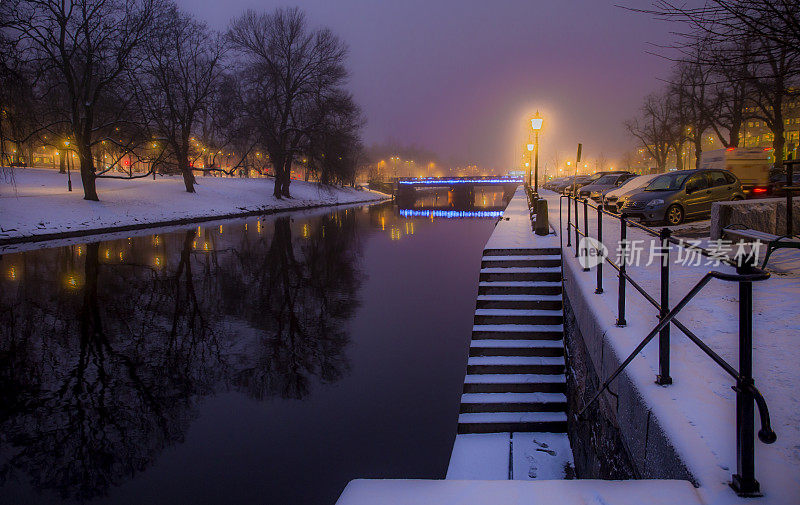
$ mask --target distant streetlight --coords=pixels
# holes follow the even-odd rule
[[[534,193],[538,193],[538,162],[539,140],[539,133],[542,128],[543,122],[538,110],[537,111],[531,121],[531,127],[534,133],[534,145],[532,146],[528,143],[528,150],[533,152],[534,160],[533,158],[534,172]],[[530,169],[528,172],[528,184],[530,187],[531,179]]]

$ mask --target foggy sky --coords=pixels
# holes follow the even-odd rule
[[[659,88],[669,72],[669,61],[646,53],[655,49],[647,43],[662,43],[669,38],[669,25],[620,8],[605,0],[404,0],[400,1],[356,0],[298,0],[288,3],[265,0],[179,0],[182,6],[215,29],[224,30],[232,18],[248,8],[267,11],[279,6],[298,6],[305,10],[312,25],[327,25],[349,45],[350,88],[368,120],[364,132],[365,143],[393,140],[429,148],[446,159],[451,157],[498,169],[511,167],[523,138],[526,116],[539,108],[546,120],[541,139],[541,162],[552,161],[554,153],[574,159],[577,141],[584,144],[584,157],[593,157],[602,152],[611,158],[634,145],[621,123],[636,113],[644,95]],[[626,5],[647,6],[642,0],[627,0]]]

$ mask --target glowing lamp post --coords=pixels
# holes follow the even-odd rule
[[[69,150],[68,149],[70,144],[69,140],[64,142],[65,149],[67,149],[67,164],[68,186],[68,191],[70,192],[72,191],[71,174],[71,154]]]
[[[534,193],[538,193],[538,162],[539,140],[539,133],[543,124],[543,120],[540,116],[538,110],[531,120],[531,127],[534,133],[534,145],[528,144],[528,150],[533,151],[534,161],[533,159],[534,173]],[[528,186],[531,182],[531,175],[529,169],[528,174]]]

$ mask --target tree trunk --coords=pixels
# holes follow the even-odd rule
[[[84,190],[84,199],[92,201],[99,201],[99,200],[96,190],[96,177],[90,148],[87,146],[81,146],[79,149],[80,171],[81,178]]]
[[[695,168],[698,169],[700,168],[700,162],[702,154],[702,135],[695,135],[694,139],[695,161]]]
[[[290,155],[284,162],[283,176],[283,180],[281,186],[281,192],[282,196],[289,198],[291,197],[289,190],[289,187],[291,179],[291,166],[292,158]]]
[[[773,141],[775,168],[779,168],[783,166],[784,154],[785,140],[784,135],[783,128],[780,128],[780,133],[775,133]]]
[[[182,175],[185,186],[186,191],[189,193],[195,193],[194,185],[196,182],[195,178],[188,160],[188,157],[184,155],[180,155],[179,167]]]
[[[279,157],[271,156],[273,164],[274,178],[274,187],[273,196],[278,199],[282,199],[282,193],[281,188],[283,180],[283,175],[282,173],[284,165],[283,158]]]

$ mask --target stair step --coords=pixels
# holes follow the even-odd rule
[[[470,356],[564,356],[563,343],[559,340],[511,340],[490,339],[488,340],[472,340],[470,348]]]
[[[527,294],[531,295],[540,294],[560,294],[562,291],[562,286],[560,281],[481,281],[479,284],[479,295],[500,294]]]
[[[516,267],[500,268],[490,267],[480,269],[480,281],[559,281],[561,278],[561,271],[560,267]]]
[[[463,393],[495,393],[510,392],[519,393],[542,392],[565,392],[565,378],[563,374],[468,374],[465,378]]]
[[[526,255],[524,256],[533,255],[560,255],[561,251],[559,247],[551,247],[549,248],[522,248],[484,249],[483,256],[511,256]]]
[[[482,433],[505,432],[564,432],[566,428],[566,414],[562,412],[491,412],[487,413],[463,413],[459,415],[458,433]]]
[[[507,256],[484,256],[481,263],[482,267],[560,267],[561,263],[561,255],[509,255]]]
[[[484,309],[483,308],[475,310],[474,323],[477,325],[557,325],[562,323],[563,318],[562,310],[523,309]]]
[[[561,341],[563,338],[563,324],[474,324],[473,329],[472,338],[477,340],[490,339],[496,339],[519,340],[523,339],[542,340],[557,340]]]
[[[565,365],[563,356],[502,356],[477,356],[469,357],[467,367],[467,374],[563,374]]]
[[[559,293],[554,295],[540,294],[529,295],[523,294],[490,294],[488,295],[479,295],[477,298],[476,307],[480,309],[528,309],[551,310],[561,310],[562,306],[562,297]]]

